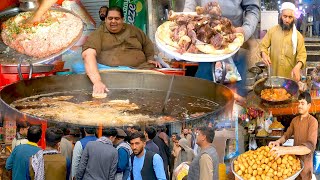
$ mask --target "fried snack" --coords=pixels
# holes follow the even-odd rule
[[[291,96],[291,94],[287,92],[287,90],[283,88],[273,88],[268,89],[265,89],[261,91],[261,98],[268,101],[281,101],[288,100]]]
[[[279,121],[275,120],[276,121],[273,121],[271,125],[270,124],[269,129],[281,129],[285,128]]]
[[[242,154],[234,161],[233,168],[234,171],[245,180],[254,179],[258,180],[265,179],[283,180],[288,178],[293,175],[301,169],[301,165],[300,161],[296,156],[292,155],[286,155],[282,156],[277,159],[270,153],[271,148],[267,146],[263,146],[254,151],[250,150]]]
[[[99,98],[97,99],[106,98],[107,97],[107,93],[97,93],[93,92],[92,95],[93,98]]]

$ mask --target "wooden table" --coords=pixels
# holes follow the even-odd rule
[[[272,112],[273,116],[286,115],[297,115],[298,113],[298,103],[297,99],[293,99],[292,102],[290,102],[286,104],[282,104],[272,105],[265,103],[263,103],[259,97],[254,94],[254,92],[250,92],[247,98],[247,102],[248,106],[253,106],[258,107],[266,111]],[[313,114],[320,113],[320,99],[316,98],[313,98],[312,100],[312,104],[309,113]]]

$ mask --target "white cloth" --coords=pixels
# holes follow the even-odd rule
[[[43,156],[47,154],[58,154],[58,151],[56,150],[39,150],[36,154],[32,156],[31,160],[32,166],[34,173],[34,180],[45,180],[44,160],[44,158]]]
[[[297,48],[297,30],[295,24],[293,26],[292,40],[293,48],[293,54],[296,54]],[[294,13],[294,15],[296,11],[296,7],[293,3],[289,2],[284,2],[281,6],[280,12],[281,11],[282,12],[284,10],[292,10]]]
[[[37,180],[43,180],[45,179],[44,168],[43,151],[44,150],[40,150],[34,155],[33,155],[31,159],[33,171],[34,171],[34,179]]]

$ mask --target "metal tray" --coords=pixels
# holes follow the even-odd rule
[[[301,172],[303,170],[304,166],[304,164],[302,160],[300,160],[301,165],[301,169],[297,172],[291,176],[284,180],[295,180]],[[235,161],[237,157],[233,159],[231,165],[231,167],[232,171],[235,176],[236,177],[240,180],[244,180],[242,177],[237,174],[234,170],[234,161]]]
[[[269,130],[284,130],[286,128],[269,128]]]
[[[53,64],[37,64],[32,66],[32,72],[34,73],[49,72],[53,70],[54,66]],[[1,65],[1,73],[8,74],[14,74],[19,73],[18,70],[18,66],[16,65]],[[28,65],[21,65],[21,73],[25,74],[30,72],[30,66]]]
[[[281,138],[283,136],[270,136],[270,135],[267,137],[274,138]]]
[[[5,44],[3,42],[0,36],[0,64],[17,64],[19,63],[19,59],[23,59],[29,61],[34,64],[40,64],[45,63],[58,56],[62,54],[68,50],[76,44],[81,37],[83,33],[83,27],[82,25],[82,29],[78,35],[68,46],[56,53],[44,58],[37,58],[22,54],[9,47]],[[0,19],[4,17],[9,18],[14,16],[21,12],[22,11],[18,8],[14,8],[1,12],[0,15]],[[51,10],[65,12],[70,13],[81,19],[77,14],[73,13],[73,12],[63,8],[51,8]]]

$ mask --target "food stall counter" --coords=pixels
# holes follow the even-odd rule
[[[297,115],[298,113],[298,103],[297,99],[293,99],[291,102],[283,104],[269,104],[262,102],[260,98],[255,95],[254,92],[250,92],[248,95],[247,100],[247,104],[250,106],[256,106],[266,111],[271,112],[274,116],[289,115]],[[312,104],[310,109],[310,113],[313,114],[320,113],[320,99],[316,98],[313,98],[312,100]]]

